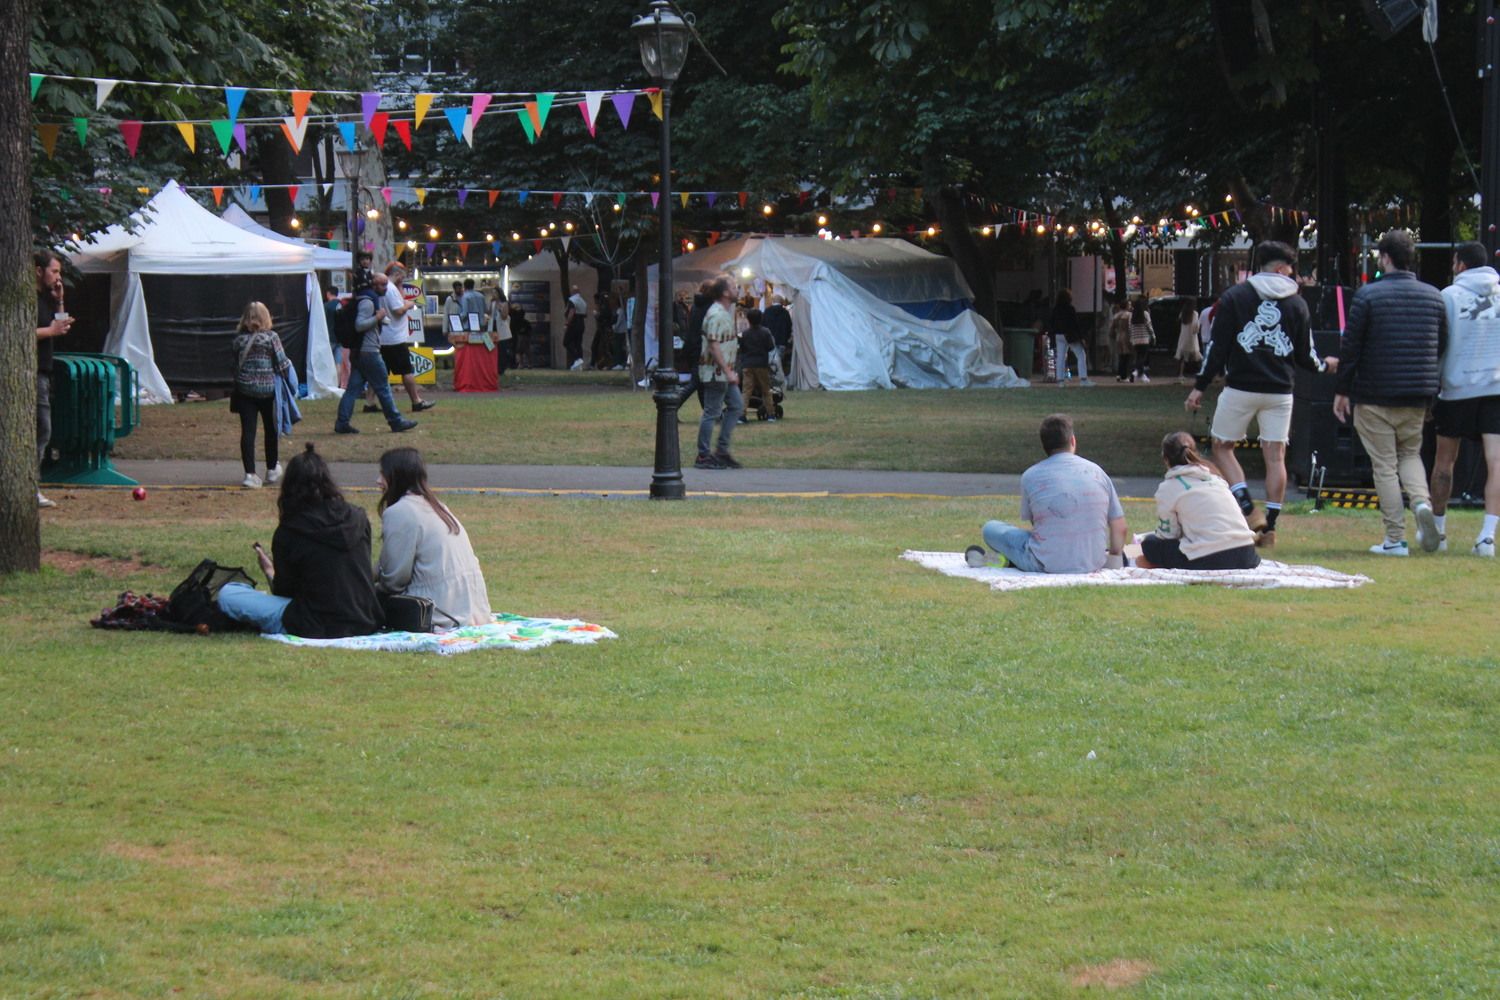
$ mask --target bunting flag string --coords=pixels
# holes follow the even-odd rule
[[[311,90],[296,90],[286,87],[231,86],[223,84],[202,84],[183,81],[164,81],[132,80],[76,75],[31,72],[32,98],[44,80],[98,84],[106,83],[115,86],[164,88],[186,90],[225,91],[232,89],[242,93],[256,93],[282,95],[291,94],[295,106],[299,94],[365,98],[373,96],[385,97],[414,96],[419,107],[429,107],[434,99],[461,99],[467,102],[476,96],[535,99],[542,93],[534,90],[522,91],[453,91],[409,93],[385,92],[380,94],[364,91],[319,88]],[[551,91],[551,95],[576,95],[581,99],[585,91]],[[616,93],[633,95],[651,92],[655,87]]]

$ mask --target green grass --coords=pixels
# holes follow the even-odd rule
[[[0,580],[0,735],[0,995],[383,997],[843,997],[1074,996],[1081,971],[1122,959],[1150,972],[1131,992],[1146,996],[1490,996],[1500,976],[1500,773],[1495,566],[1457,554],[1386,562],[1361,552],[1379,530],[1374,513],[1287,514],[1279,557],[1374,575],[1359,591],[1235,592],[1204,588],[1082,589],[1001,595],[896,560],[902,548],[961,548],[985,517],[1016,513],[1013,501],[756,500],[672,504],[453,497],[484,561],[495,608],[601,621],[622,636],[595,646],[441,659],[292,649],[254,638],[105,634],[83,624],[122,589],[165,591],[201,556],[238,560],[274,523],[270,495],[160,492],[142,506],[117,493],[88,492],[46,518],[47,547],[141,562]],[[1465,549],[1478,516],[1457,513],[1448,532]],[[1132,526],[1146,528],[1150,508],[1131,503]]]
[[[1189,388],[1164,381],[1148,386],[1058,389],[1040,384],[1025,390],[798,392],[789,394],[784,422],[741,427],[734,446],[746,463],[758,468],[832,468],[958,472],[1019,472],[1042,457],[1036,431],[1043,416],[1060,410],[1073,415],[1082,453],[1099,459],[1116,476],[1159,474],[1159,441],[1167,431],[1184,428],[1206,433],[1206,417],[1189,418],[1182,405]],[[518,386],[495,397],[438,393],[439,408],[420,416],[421,426],[401,439],[421,449],[430,463],[605,465],[651,465],[655,411],[649,392],[629,389],[625,373],[574,373],[520,372]],[[223,401],[143,408],[143,426],[117,444],[117,458],[231,458],[238,454],[238,421]],[[305,421],[296,428],[296,441],[312,440],[330,460],[374,462],[391,442],[379,415],[359,415],[355,423],[367,432],[356,436],[333,435],[335,401],[305,402]],[[680,440],[684,456],[694,454],[699,410],[695,399],[684,406]],[[1247,472],[1259,476],[1259,453],[1248,454]]]

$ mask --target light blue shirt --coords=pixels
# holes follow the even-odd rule
[[[1033,524],[1028,550],[1046,573],[1091,573],[1104,567],[1109,543],[1109,521],[1124,516],[1123,508],[1110,478],[1098,465],[1069,452],[1059,452],[1029,468],[1022,476],[1021,517]]]

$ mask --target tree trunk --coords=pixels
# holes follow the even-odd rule
[[[294,214],[294,204],[289,191],[284,185],[297,184],[297,179],[289,146],[278,131],[274,136],[268,133],[260,140],[257,151],[264,180],[263,194],[269,215],[269,228],[284,235],[300,235],[290,224]]]
[[[1119,233],[1123,226],[1112,199],[1107,192],[1101,192],[1101,197],[1104,219],[1109,235],[1108,240],[1111,265],[1114,269],[1116,286],[1113,298],[1116,302],[1128,301],[1129,296],[1128,275],[1128,256],[1126,243]]]
[[[648,303],[649,285],[649,256],[643,247],[638,247],[634,257],[634,296],[635,308],[633,320],[630,328],[632,365],[631,372],[633,381],[640,382],[645,376],[645,348],[646,338],[649,334],[645,327],[645,320]]]
[[[31,114],[28,87],[29,43],[33,7],[31,0],[6,0],[3,6],[5,30],[0,32],[0,217],[7,221],[0,231],[0,333],[0,431],[0,574],[40,568],[40,519],[37,505],[36,404],[35,272],[31,264],[30,177]]]
[[[996,323],[996,315],[993,277],[988,261],[971,228],[964,193],[956,188],[943,186],[930,188],[937,194],[928,199],[936,214],[945,240],[961,272],[969,284],[974,296],[974,309],[992,325]]]

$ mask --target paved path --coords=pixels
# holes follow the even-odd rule
[[[690,497],[777,495],[802,496],[894,496],[919,497],[1018,496],[1020,475],[804,469],[750,469],[709,472],[686,468],[683,477]],[[624,498],[647,497],[652,469],[641,467],[494,465],[430,465],[430,479],[438,490],[491,490],[540,495],[575,495]],[[243,474],[238,461],[119,460],[114,464],[122,473],[148,486],[237,488]],[[338,483],[354,488],[375,486],[377,467],[374,463],[334,463],[331,468]],[[1152,498],[1159,479],[1125,476],[1114,481],[1123,497]],[[1251,487],[1259,495],[1259,483]]]

